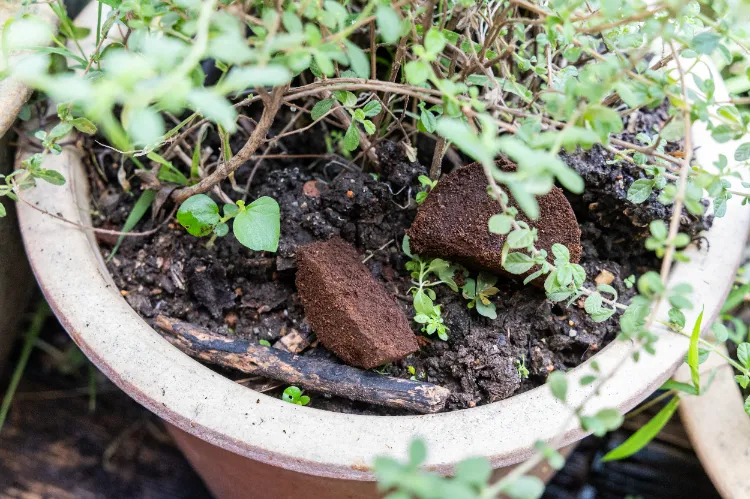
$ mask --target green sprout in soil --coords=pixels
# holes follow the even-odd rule
[[[271,343],[268,340],[264,339],[260,339],[258,343],[261,345],[268,347],[271,347]]]
[[[414,381],[418,381],[420,379],[425,379],[426,375],[426,373],[422,372],[417,376],[417,372],[414,366],[410,365],[407,368],[410,375],[410,380]]]
[[[527,379],[529,376],[529,371],[527,367],[525,365],[525,357],[522,356],[521,360],[516,359],[515,362],[516,368],[518,373],[522,380],[523,379]]]
[[[284,391],[282,395],[282,400],[296,405],[305,406],[310,403],[310,396],[303,395],[303,391],[299,388],[295,386],[288,386]]]
[[[458,286],[455,282],[454,277],[459,267],[439,258],[431,259],[425,259],[410,252],[409,237],[405,236],[402,245],[403,252],[412,259],[405,266],[407,270],[411,272],[413,287],[408,290],[412,294],[415,313],[414,321],[423,325],[422,331],[430,335],[435,334],[442,340],[447,340],[449,329],[444,323],[440,305],[435,305],[436,294],[433,287],[444,284],[454,291],[458,292]],[[436,276],[438,280],[431,280],[431,276]]]
[[[437,186],[438,181],[431,179],[425,175],[421,175],[417,178],[421,185],[422,190],[416,194],[416,200],[417,204],[422,204],[425,200],[430,192]]]
[[[265,196],[257,199],[245,207],[244,201],[239,201],[235,204],[225,204],[223,210],[224,216],[219,215],[219,207],[210,197],[204,194],[197,194],[187,199],[180,207],[177,213],[177,220],[190,234],[199,237],[212,234],[207,246],[212,246],[216,238],[226,236],[230,230],[227,222],[233,219],[233,232],[238,241],[245,246],[255,251],[277,251],[280,234],[280,211],[278,203],[272,198]]]
[[[480,272],[476,280],[467,278],[462,290],[464,298],[470,300],[468,304],[469,309],[475,308],[479,314],[488,318],[493,319],[497,317],[495,304],[490,301],[490,297],[495,295],[500,291],[495,286],[497,280],[496,276],[484,272]]]

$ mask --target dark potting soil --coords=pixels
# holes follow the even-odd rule
[[[385,141],[378,150],[383,170],[376,175],[361,172],[348,161],[334,157],[306,163],[267,160],[254,179],[248,199],[271,195],[281,207],[281,237],[277,254],[257,253],[240,246],[231,233],[209,248],[172,221],[149,237],[128,237],[107,266],[126,300],[151,325],[156,314],[171,316],[226,334],[257,341],[274,341],[294,330],[310,333],[295,286],[296,248],[311,242],[339,236],[358,248],[372,275],[393,295],[408,318],[413,316],[406,257],[401,250],[401,240],[417,213],[413,198],[419,187],[417,176],[426,173],[424,166],[407,161],[400,146]],[[442,285],[435,290],[450,334],[447,342],[419,333],[420,325],[410,322],[422,348],[413,355],[377,370],[383,374],[423,380],[446,387],[452,392],[445,410],[463,409],[496,401],[543,384],[551,370],[566,370],[581,364],[613,339],[618,331],[616,317],[602,323],[592,323],[579,302],[567,307],[547,301],[543,290],[502,277],[497,282],[497,319],[490,320],[467,308],[467,300]],[[590,282],[606,270],[624,302],[635,293],[623,285],[624,278],[654,268],[658,261],[642,247],[650,220],[669,217],[670,211],[653,197],[642,205],[634,205],[625,199],[627,188],[642,173],[626,164],[607,165],[608,153],[599,147],[563,157],[586,181],[586,194],[578,196],[567,193],[582,232],[582,264]],[[123,192],[112,170],[103,172],[111,181],[106,185],[92,166],[91,173],[96,209],[95,224],[111,228],[122,227],[137,197]],[[388,415],[404,412],[313,394],[310,406],[335,411]],[[708,222],[685,215],[682,230],[696,235]],[[639,130],[647,129],[667,118],[658,111],[639,118]],[[331,353],[316,343],[303,354],[320,356],[339,362]],[[148,214],[134,230],[146,231],[158,224]],[[252,166],[244,165],[236,174],[237,184],[244,185]],[[101,237],[103,255],[108,258],[114,242],[112,237]],[[248,378],[244,373],[213,367],[234,380]],[[270,382],[263,389],[279,396],[285,386]],[[318,153],[319,141],[311,140],[299,150]],[[139,182],[126,163],[126,172],[136,188]],[[529,370],[528,379],[520,377],[519,362]],[[233,200],[243,196],[226,188]]]

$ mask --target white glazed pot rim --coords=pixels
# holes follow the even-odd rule
[[[543,386],[505,400],[471,409],[430,415],[387,417],[342,414],[293,405],[245,388],[216,373],[174,348],[137,315],[122,297],[105,268],[91,234],[57,220],[21,202],[18,210],[25,245],[34,273],[53,311],[79,347],[113,382],[141,404],[174,425],[213,444],[249,458],[299,472],[342,479],[373,480],[372,463],[380,455],[405,456],[409,442],[418,435],[426,441],[429,451],[426,467],[447,474],[458,461],[470,456],[484,456],[497,468],[517,463],[532,455],[535,440],[550,441],[566,420],[569,412]],[[750,223],[750,210],[742,209],[736,196],[730,203],[726,217],[715,220],[712,229],[706,233],[704,249],[689,248],[690,263],[676,263],[670,284],[693,283],[692,303],[705,305],[704,330],[715,320],[733,280]],[[682,361],[688,345],[686,338],[664,331],[656,346],[656,355],[643,354],[637,364],[629,359],[587,406],[587,414],[608,406],[628,411],[660,386]],[[42,183],[23,194],[29,204],[88,225],[88,191],[77,151],[68,146],[60,156],[47,156],[45,167],[59,170],[69,182],[59,188]],[[734,150],[730,144],[717,145],[704,127],[694,126],[693,135],[699,161],[710,165],[721,150]],[[590,373],[590,360],[569,372],[568,403],[576,406],[593,387],[580,387],[580,378]],[[628,353],[629,345],[616,340],[593,357],[606,373]],[[586,436],[574,421],[565,431],[559,445],[566,445]],[[697,318],[697,307],[686,313],[688,325]],[[707,248],[721,248],[721,257],[710,258]],[[716,79],[718,100],[727,89]],[[664,302],[658,316],[666,319],[669,306]]]

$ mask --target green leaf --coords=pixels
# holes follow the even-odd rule
[[[699,394],[695,387],[691,384],[677,381],[670,379],[665,382],[660,388],[662,390],[675,390],[692,395],[697,395]]]
[[[660,240],[666,240],[668,234],[668,230],[666,224],[663,220],[653,220],[649,225],[652,235],[656,238]]]
[[[120,232],[127,233],[131,231],[143,217],[155,198],[156,192],[152,190],[144,190],[141,194],[129,214]],[[126,236],[123,234],[118,237],[116,244],[107,260],[109,262],[116,254],[122,242]]]
[[[730,312],[738,306],[744,301],[744,297],[750,292],[750,284],[745,284],[732,290],[726,300],[721,310],[721,314],[726,314]]]
[[[567,247],[558,243],[554,243],[551,249],[555,259],[557,265],[558,260],[561,263],[568,263],[570,260],[570,255],[569,251]]]
[[[585,311],[589,314],[593,314],[599,311],[602,307],[602,296],[598,293],[593,293],[589,295],[585,301],[584,306]]]
[[[703,309],[695,322],[692,332],[687,356],[688,358],[688,364],[690,368],[692,381],[697,391],[700,392],[699,354],[698,349],[698,341],[700,337],[701,325],[703,314]]]
[[[402,241],[402,250],[404,254],[410,258],[414,258],[410,250],[410,239],[408,235],[404,235],[404,237]]]
[[[219,237],[223,237],[227,235],[229,231],[229,227],[226,223],[220,222],[214,228],[214,234]]]
[[[373,117],[378,115],[382,110],[382,106],[378,100],[372,100],[366,104],[362,109],[366,117]]]
[[[368,135],[373,135],[376,131],[376,127],[374,123],[372,121],[368,120],[362,120],[362,125],[365,131]]]
[[[440,29],[436,28],[430,28],[426,34],[424,43],[425,49],[429,52],[433,54],[437,54],[443,51],[446,45],[446,41],[445,37]]]
[[[257,199],[238,213],[234,219],[233,232],[239,242],[254,251],[264,251],[275,252],[278,248],[280,233],[280,209],[278,203],[266,195]]]
[[[502,492],[512,499],[537,499],[541,497],[544,491],[545,485],[538,477],[523,475],[518,477],[502,488]]]
[[[54,170],[46,169],[41,169],[36,171],[34,177],[38,178],[54,185],[60,186],[65,184],[65,180],[64,176],[60,173]]]
[[[323,117],[327,113],[329,112],[332,107],[335,100],[331,98],[320,101],[316,103],[311,111],[311,119],[316,121]]]
[[[651,194],[653,189],[654,181],[649,179],[638,179],[629,188],[627,194],[627,199],[632,202],[638,204],[647,200]]]
[[[597,436],[603,436],[609,431],[616,429],[622,424],[623,418],[621,413],[615,409],[602,409],[593,416],[581,416],[580,420],[582,425],[585,430],[590,431]]]
[[[237,115],[235,108],[223,97],[207,89],[202,88],[190,91],[187,97],[190,106],[206,118],[222,126],[227,132],[231,133],[235,132],[237,128],[235,122]]]
[[[533,259],[528,255],[518,252],[507,254],[503,267],[509,272],[513,274],[522,274],[531,269],[534,264]]]
[[[558,451],[551,447],[543,441],[536,441],[534,444],[534,448],[544,456],[548,463],[553,469],[558,470],[562,469],[565,463],[565,459]]]
[[[420,114],[420,123],[428,133],[434,133],[437,125],[437,119],[433,113],[429,110],[423,109]]]
[[[750,395],[745,399],[744,406],[744,410],[746,413],[746,414],[750,416]]]
[[[177,220],[191,235],[199,237],[207,235],[213,232],[215,225],[220,222],[219,210],[218,206],[211,198],[204,194],[197,194],[187,199],[180,207],[177,213]]]
[[[483,316],[493,320],[497,318],[496,307],[494,303],[484,304],[480,299],[475,302],[476,309],[479,314]]]
[[[251,88],[258,87],[274,87],[286,84],[291,81],[292,77],[291,71],[285,67],[277,64],[273,64],[265,66],[256,66],[234,67],[230,70],[226,77],[219,85],[222,93],[227,93],[241,91]]]
[[[458,463],[455,468],[455,478],[460,481],[472,486],[481,487],[487,484],[492,472],[492,468],[489,462],[483,458],[469,458]]]
[[[160,114],[156,112],[152,107],[137,109],[127,115],[127,130],[131,137],[134,144],[138,147],[145,147],[153,145],[159,142],[165,131],[164,126],[164,122]]]
[[[0,218],[5,217],[7,214],[7,212],[5,207],[1,202],[0,205]]]
[[[592,128],[600,137],[605,143],[610,134],[618,133],[623,130],[623,126],[622,119],[617,111],[608,107],[597,105],[590,105],[584,114],[584,120],[588,122]]]
[[[507,241],[508,245],[513,249],[526,248],[534,244],[535,239],[535,235],[533,231],[529,229],[520,228],[514,230],[508,234]]]
[[[454,143],[461,151],[476,160],[486,164],[493,164],[494,152],[489,151],[474,131],[469,126],[469,125],[458,119],[450,118],[440,118],[437,123],[436,131],[442,136]]]
[[[370,61],[366,54],[357,45],[344,39],[344,44],[346,48],[351,68],[352,68],[359,78],[368,79],[370,76]]]
[[[607,453],[601,460],[605,462],[627,458],[640,450],[653,440],[671,418],[678,406],[680,401],[679,397],[675,396],[647,423],[616,448]]]
[[[506,234],[511,231],[513,218],[507,215],[503,214],[498,214],[491,216],[488,222],[488,228],[490,232],[498,234]]]
[[[72,119],[71,124],[79,131],[91,135],[95,134],[97,132],[97,128],[89,119],[82,117]]]
[[[738,359],[743,366],[750,369],[750,343],[744,342],[738,345],[737,351],[737,355]]]
[[[716,322],[712,324],[712,330],[717,341],[722,342],[726,341],[729,336],[729,332],[727,328],[720,322]]]
[[[344,139],[344,149],[350,152],[356,150],[359,145],[360,141],[359,131],[354,123],[352,122],[346,132]]]
[[[406,78],[409,83],[413,85],[421,85],[431,76],[432,70],[428,63],[424,61],[419,60],[408,62],[404,67]]]
[[[422,464],[425,460],[427,456],[427,450],[425,442],[423,440],[416,438],[410,445],[408,453],[409,457],[409,464],[416,467]]]
[[[397,13],[389,6],[385,5],[381,5],[377,8],[376,15],[376,20],[377,26],[383,39],[387,43],[395,43],[400,37],[400,28],[401,20]]]
[[[549,386],[552,393],[554,397],[563,402],[567,401],[566,400],[567,392],[567,379],[565,374],[561,371],[557,370],[550,373],[548,377],[546,382]]]
[[[691,42],[691,47],[697,52],[704,54],[709,55],[719,46],[720,38],[717,34],[710,32],[703,32],[694,37]]]
[[[750,159],[750,142],[746,143],[742,143],[737,149],[734,154],[734,159],[737,161],[742,162],[746,161]]]

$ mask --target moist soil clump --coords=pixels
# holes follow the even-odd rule
[[[349,365],[370,369],[401,359],[418,350],[419,346],[409,324],[407,317],[397,305],[395,300],[372,275],[354,248],[338,237],[328,241],[312,243],[298,249],[298,265],[296,284],[305,312],[305,317],[312,327],[321,343]]]
[[[488,232],[489,219],[498,212],[498,203],[487,194],[487,180],[482,166],[476,163],[457,169],[442,178],[419,209],[414,222],[407,232],[412,252],[424,256],[439,257],[477,269],[506,275],[511,278],[522,279],[539,269],[538,265],[516,278],[502,267],[501,254],[507,236]],[[538,230],[537,248],[546,250],[551,264],[553,260],[552,246],[556,243],[565,245],[569,249],[571,262],[578,263],[582,252],[580,241],[581,232],[570,204],[559,187],[554,187],[547,195],[537,197],[540,213],[537,220],[529,220],[519,208],[517,221],[527,223]],[[512,163],[502,160],[497,162],[498,169],[510,170],[516,169]],[[538,285],[543,285],[545,279],[541,277],[531,281]],[[510,195],[509,206],[518,208],[514,199]]]
[[[414,314],[410,292],[411,282],[400,243],[416,215],[415,193],[420,189],[417,176],[427,173],[422,165],[408,160],[399,145],[386,142],[378,147],[383,171],[366,174],[341,157],[307,163],[268,159],[255,177],[247,201],[266,195],[278,200],[281,211],[281,237],[277,254],[254,252],[240,245],[231,233],[208,248],[206,240],[191,236],[172,219],[149,237],[127,237],[107,266],[115,282],[132,307],[152,326],[156,313],[176,318],[237,338],[271,343],[290,333],[311,334],[295,284],[298,248],[309,243],[340,237],[358,249],[367,267],[409,320]],[[442,285],[435,288],[450,335],[446,342],[420,333],[421,325],[408,320],[421,348],[411,356],[376,369],[383,374],[432,382],[452,391],[445,410],[463,409],[500,400],[543,384],[551,370],[566,370],[583,363],[614,338],[618,330],[616,317],[602,323],[592,323],[579,302],[566,307],[549,302],[541,289],[501,276],[496,285],[497,319],[490,320],[467,308],[467,300]],[[591,283],[599,274],[615,276],[612,283],[625,303],[635,293],[623,285],[624,278],[654,268],[658,260],[639,249],[646,234],[641,224],[670,213],[653,198],[644,207],[633,205],[611,189],[603,177],[627,171],[630,179],[640,175],[622,166],[605,165],[606,156],[587,152],[565,158],[576,165],[586,183],[587,193],[579,197],[566,192],[582,232],[580,261]],[[122,227],[137,198],[110,180],[106,184],[92,164],[90,174],[96,208],[94,223],[109,228]],[[313,407],[355,413],[391,415],[405,412],[310,393]],[[159,225],[170,209],[168,205],[155,217],[147,215],[133,230],[145,232]],[[302,353],[341,362],[330,352],[316,342]],[[252,387],[279,396],[285,386],[265,381]],[[251,174],[251,163],[236,172],[236,182],[243,186]],[[113,239],[101,238],[102,255],[111,257]],[[246,377],[240,373],[213,367],[233,380]],[[139,192],[138,176],[129,175],[134,192]],[[227,188],[228,195],[237,200],[244,196]],[[626,213],[643,212],[637,223]],[[126,173],[133,173],[132,166],[126,163]],[[372,317],[374,324],[380,324],[381,317]]]

